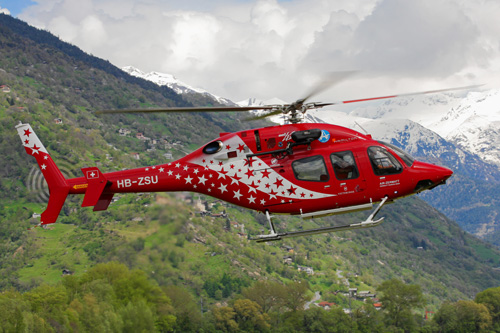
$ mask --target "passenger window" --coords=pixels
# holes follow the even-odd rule
[[[292,164],[292,168],[296,178],[299,180],[310,181],[319,181],[324,182],[329,180],[328,174],[324,160],[322,156],[313,156],[294,161]]]
[[[392,154],[382,147],[375,146],[368,148],[368,154],[375,174],[380,176],[400,173],[403,170],[401,165]]]
[[[339,180],[353,179],[358,177],[359,175],[355,161],[353,155],[351,151],[346,151],[342,152],[331,153],[331,160],[336,177]]]

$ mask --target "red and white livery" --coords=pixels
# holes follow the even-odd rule
[[[92,206],[95,211],[106,210],[115,193],[190,191],[209,195],[237,205],[262,212],[268,217],[271,234],[256,236],[257,241],[277,240],[282,238],[341,230],[371,227],[379,224],[383,219],[373,220],[383,203],[444,184],[453,172],[446,168],[417,161],[396,147],[373,140],[371,136],[346,128],[334,125],[311,123],[296,123],[248,130],[234,133],[221,133],[220,137],[177,161],[129,170],[104,173],[96,167],[82,168],[83,177],[65,179],[41,142],[29,124],[20,124],[16,127],[27,153],[35,158],[49,186],[50,194],[48,205],[41,217],[41,224],[48,224],[56,221],[67,195],[72,194],[83,195],[82,207]],[[366,220],[356,224],[290,232],[277,232],[271,220],[272,214],[288,214],[299,215],[305,218],[370,209],[376,202],[380,203]]]

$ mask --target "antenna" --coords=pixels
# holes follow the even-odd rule
[[[359,127],[360,127],[363,132],[367,135],[369,134],[358,122],[354,121],[355,124]]]

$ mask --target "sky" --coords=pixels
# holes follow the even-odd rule
[[[356,73],[311,100],[328,102],[476,84],[486,84],[486,88],[500,88],[500,1],[496,0],[260,0],[36,0],[0,0],[0,12],[6,12],[32,25],[49,31],[62,39],[79,47],[86,52],[107,60],[119,67],[132,65],[145,72],[154,71],[168,73],[193,86],[204,89],[237,102],[251,97],[263,100],[277,98],[290,102],[308,95],[313,86],[333,72],[352,71]]]

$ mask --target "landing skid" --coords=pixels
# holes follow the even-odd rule
[[[284,238],[288,238],[301,236],[305,236],[324,233],[334,232],[357,229],[361,229],[373,227],[380,225],[384,219],[384,217],[377,220],[373,220],[377,214],[388,199],[386,195],[375,209],[365,221],[358,223],[340,226],[332,226],[306,230],[277,233],[276,231],[269,212],[266,211],[266,216],[268,220],[270,228],[270,234],[264,235],[259,235],[255,237],[250,238],[250,240],[254,240],[257,242],[266,242],[280,240]]]

